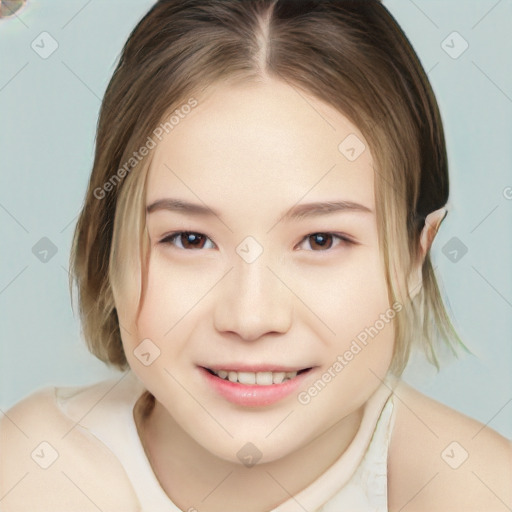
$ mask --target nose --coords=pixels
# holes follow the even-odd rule
[[[220,332],[231,332],[246,340],[255,340],[266,334],[287,332],[291,327],[293,307],[291,293],[283,283],[268,266],[265,258],[261,257],[254,262],[248,263],[242,260],[236,262],[233,269],[223,282],[219,283],[220,287],[215,305],[214,321],[216,329]]]

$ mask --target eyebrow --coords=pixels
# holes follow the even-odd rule
[[[373,210],[359,203],[342,200],[339,201],[315,202],[295,205],[282,215],[279,221],[297,221],[305,218],[344,212],[373,213]],[[220,218],[220,214],[214,210],[204,205],[193,203],[178,199],[169,198],[165,198],[154,201],[146,207],[147,215],[160,210],[171,211],[184,212],[191,215],[198,216],[215,216]]]

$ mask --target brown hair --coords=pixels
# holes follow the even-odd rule
[[[446,205],[449,190],[446,147],[439,110],[430,83],[410,43],[390,13],[376,0],[159,0],[140,21],[127,40],[101,106],[94,163],[84,205],[75,232],[71,257],[71,274],[78,287],[79,307],[84,334],[90,350],[104,362],[126,370],[127,363],[122,345],[117,310],[130,301],[130,311],[136,311],[144,289],[144,272],[148,248],[145,226],[145,182],[152,155],[140,159],[132,157],[167,115],[196,96],[200,99],[208,87],[221,82],[275,78],[336,108],[357,126],[367,140],[374,158],[376,207],[380,248],[385,266],[390,303],[401,302],[404,312],[396,316],[396,336],[392,370],[401,374],[408,359],[412,341],[423,346],[430,360],[438,366],[433,344],[442,339],[452,350],[460,341],[445,310],[428,252],[422,267],[423,286],[414,300],[408,299],[407,283],[414,264],[419,261],[419,239],[427,214]]]

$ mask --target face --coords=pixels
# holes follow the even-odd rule
[[[292,454],[364,404],[388,371],[393,349],[395,311],[389,302],[377,235],[372,157],[362,133],[341,114],[323,103],[276,80],[263,83],[216,86],[156,145],[147,181],[147,227],[151,243],[147,280],[136,331],[123,332],[123,344],[130,366],[168,414],[171,421],[207,451],[223,459],[239,463],[238,450],[250,441],[260,450],[263,463]]]

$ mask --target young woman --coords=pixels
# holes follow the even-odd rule
[[[2,510],[85,510],[239,512],[348,511],[500,511],[512,508],[511,443],[497,432],[420,394],[399,379],[413,344],[421,344],[435,364],[435,343],[461,344],[444,310],[428,252],[446,211],[448,176],[446,149],[438,107],[425,74],[409,42],[388,11],[377,0],[172,0],[158,1],[130,35],[105,96],[100,115],[94,165],[84,205],[75,233],[72,261],[85,337],[93,354],[124,372],[119,378],[83,388],[46,388],[17,403],[1,423],[0,493]],[[15,428],[23,423],[28,439]]]

